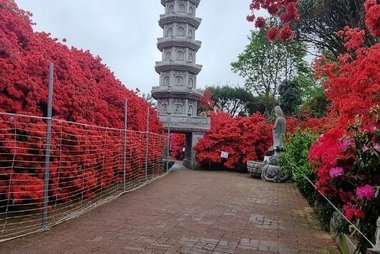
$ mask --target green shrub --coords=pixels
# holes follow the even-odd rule
[[[294,134],[290,135],[289,139],[286,145],[286,151],[282,153],[280,159],[279,163],[282,171],[288,174],[292,175],[292,178],[301,193],[311,205],[314,205],[315,200],[317,195],[319,195],[314,188],[303,176],[304,175],[310,179],[314,183],[316,177],[308,161],[308,155],[309,149],[312,143],[317,139],[317,135],[308,131],[297,130]]]
[[[315,141],[317,139],[318,135],[309,131],[305,131],[297,130],[294,134],[290,135],[289,139],[286,145],[286,151],[281,154],[279,163],[283,172],[292,175],[292,179],[301,193],[311,206],[313,206],[323,229],[328,230],[331,218],[335,210],[318,192],[310,182],[305,179],[305,175],[314,185],[316,181],[316,175],[308,161],[308,155],[310,147]]]

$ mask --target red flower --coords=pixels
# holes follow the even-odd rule
[[[255,20],[255,16],[252,14],[253,15],[248,15],[246,18],[247,21],[249,22],[253,22]]]
[[[263,17],[259,17],[256,19],[255,26],[256,27],[261,29],[264,28],[266,25],[266,21]]]
[[[250,5],[250,10],[252,10],[256,9],[256,10],[260,9],[260,2],[258,1],[253,0],[251,4]]]
[[[272,4],[272,5],[268,7],[268,13],[271,15],[276,15],[278,13],[279,9],[278,5],[274,4]]]
[[[290,27],[289,23],[288,23],[280,30],[279,34],[279,38],[284,41],[289,39],[293,37],[293,32]]]
[[[277,39],[277,38],[279,31],[277,27],[273,27],[269,29],[267,33],[267,38],[272,41]]]
[[[367,9],[365,17],[365,23],[369,30],[372,36],[376,36],[380,35],[380,4],[375,4],[377,5],[373,5]]]
[[[280,20],[285,23],[288,23],[292,21],[300,19],[299,18],[298,11],[296,6],[295,3],[291,2],[293,3],[288,3],[286,6],[285,12],[283,12],[280,16]]]
[[[365,8],[366,12],[367,11],[373,6],[377,5],[377,0],[366,0],[364,4]]]
[[[344,204],[343,209],[344,213],[348,220],[349,219],[351,221],[355,219],[362,218],[364,217],[364,214],[362,210],[356,206],[350,203],[345,205]]]
[[[342,30],[338,31],[337,34],[342,37],[346,43],[344,44],[346,48],[350,50],[354,50],[358,48],[362,45],[364,41],[365,31],[357,28],[350,28],[347,26]]]

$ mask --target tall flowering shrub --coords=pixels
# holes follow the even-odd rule
[[[379,189],[380,179],[379,166],[380,162],[379,149],[379,116],[380,94],[380,44],[378,39],[380,35],[380,2],[376,0],[366,0],[363,7],[364,11],[363,22],[376,43],[366,44],[366,31],[356,27],[345,27],[336,34],[343,39],[347,54],[340,55],[339,59],[335,62],[328,61],[322,57],[318,59],[316,66],[317,71],[325,78],[323,85],[327,99],[330,103],[329,113],[327,117],[328,129],[310,148],[309,159],[317,175],[316,184],[318,190],[336,200],[347,218],[358,225],[369,238],[373,237],[376,218],[380,213]],[[292,37],[291,33],[283,32],[281,37],[280,30],[284,29],[299,18],[297,14],[297,3],[302,0],[252,0],[251,10],[266,9],[271,15],[280,17],[280,26],[269,30],[268,37],[275,39],[288,39]],[[360,247],[363,254],[369,243],[361,238]],[[250,15],[247,20],[254,21],[255,17]]]
[[[211,115],[211,128],[193,149],[197,152],[196,158],[202,165],[221,165],[232,170],[238,164],[244,164],[249,160],[262,160],[267,153],[273,141],[272,136],[272,128],[275,121],[269,120],[259,113],[254,114],[249,117],[233,117],[224,112],[213,112]],[[299,129],[305,130],[306,129],[317,131],[322,129],[321,124],[323,121],[311,118],[306,121],[301,121],[293,117],[286,117],[286,131],[288,135]],[[228,158],[221,158],[221,152],[228,152]]]
[[[309,154],[309,160],[314,167],[317,175],[317,187],[321,192],[338,201],[347,219],[358,224],[360,229],[370,238],[374,236],[377,217],[380,213],[380,197],[378,194],[380,186],[380,173],[378,169],[380,168],[380,120],[379,115],[380,111],[380,107],[375,107],[372,111],[373,122],[367,115],[366,122],[358,122],[350,126],[347,130],[337,129],[331,130],[322,136],[311,148]],[[366,241],[362,239],[361,244],[362,252],[369,246]]]
[[[90,52],[68,47],[44,32],[33,32],[31,14],[18,8],[14,0],[0,0],[0,111],[10,113],[31,115],[43,117],[47,115],[48,69],[50,61],[55,64],[54,82],[53,113],[54,118],[86,124],[117,128],[123,128],[124,99],[128,99],[128,130],[144,131],[146,127],[146,111],[151,106],[132,91],[126,88],[101,61],[100,57],[94,57]],[[109,134],[105,139],[103,131],[72,128],[67,124],[53,126],[53,133],[59,133],[63,130],[66,136],[60,138],[73,140],[63,148],[60,154],[66,158],[60,174],[71,180],[67,182],[51,183],[52,188],[50,194],[64,200],[70,199],[69,193],[84,189],[86,197],[91,198],[94,194],[94,185],[108,186],[115,172],[119,172],[123,169],[110,166],[108,159],[100,160],[97,155],[89,154],[87,147],[92,147],[99,143],[99,138],[90,138],[98,135],[104,142],[103,147],[111,147],[119,142],[121,137]],[[40,157],[44,155],[44,147],[35,141],[33,137],[45,135],[46,127],[43,120],[35,119],[24,120],[22,123],[17,119],[10,121],[3,117],[0,121],[0,129],[15,128],[23,137],[17,149],[9,149],[15,137],[11,135],[0,135],[0,159],[4,161],[15,160],[24,162],[20,169],[9,169],[2,164],[0,175],[0,199],[8,199],[17,202],[42,200],[42,190],[43,168],[39,168],[25,155],[30,154]],[[132,171],[131,165],[143,165],[144,153],[140,146],[130,151],[134,163],[128,162],[128,172]],[[150,132],[161,133],[162,127],[155,111],[152,107],[150,112]],[[58,167],[57,156],[52,156],[51,172],[52,180],[56,176]],[[157,159],[163,152],[158,148],[150,148],[150,162]],[[131,136],[128,140],[128,144],[141,143],[140,137]],[[117,151],[110,150],[105,154],[105,158],[115,158]],[[88,169],[89,165],[102,169],[101,174]],[[53,153],[58,150],[58,144],[53,141],[52,148]],[[87,139],[85,134],[91,134]],[[73,154],[79,155],[75,159]]]
[[[272,125],[265,117],[260,114],[255,114],[249,117],[232,117],[226,113],[220,112],[215,112],[211,114],[211,129],[206,134],[203,139],[200,140],[194,149],[197,153],[196,159],[203,165],[221,165],[227,168],[232,169],[238,164],[246,163],[249,160],[261,160],[270,146],[272,141],[271,127]],[[228,152],[228,158],[221,158],[221,152]]]
[[[380,84],[380,43],[367,47],[363,46],[364,38],[364,31],[354,28],[347,27],[337,33],[345,39],[345,47],[354,53],[341,55],[338,62],[325,64],[322,58],[317,69],[328,78],[324,84],[327,97],[331,102],[329,117],[336,119],[335,127],[326,133],[312,146],[309,156],[310,161],[314,166],[318,177],[317,186],[320,191],[338,199],[344,213],[347,218],[353,222],[357,222],[361,229],[370,239],[374,234],[374,227],[377,217],[380,213],[380,201],[377,194],[380,183],[380,174],[378,170],[380,163],[379,148],[379,126]],[[380,19],[379,4],[375,1],[367,0],[364,6],[366,11],[365,22],[372,36],[379,36]],[[363,252],[369,244],[363,239],[360,244]]]

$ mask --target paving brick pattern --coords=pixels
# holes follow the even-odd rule
[[[68,253],[72,254],[105,253],[212,253],[218,254],[269,253],[339,253],[332,238],[320,229],[311,209],[292,184],[279,184],[267,183],[244,174],[216,171],[176,170],[167,176],[141,189],[127,194],[76,219],[64,223],[51,229],[50,231],[36,234],[0,244],[0,253]]]

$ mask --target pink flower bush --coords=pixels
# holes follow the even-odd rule
[[[348,149],[351,145],[351,143],[353,139],[350,137],[344,137],[341,142],[341,143],[343,150],[344,151]]]
[[[329,174],[329,175],[331,178],[335,178],[339,176],[343,175],[344,171],[343,168],[339,167],[334,167],[330,169]]]
[[[367,185],[357,187],[356,190],[356,194],[359,199],[364,201],[365,200],[371,200],[375,198],[375,188],[372,186],[367,184]]]

